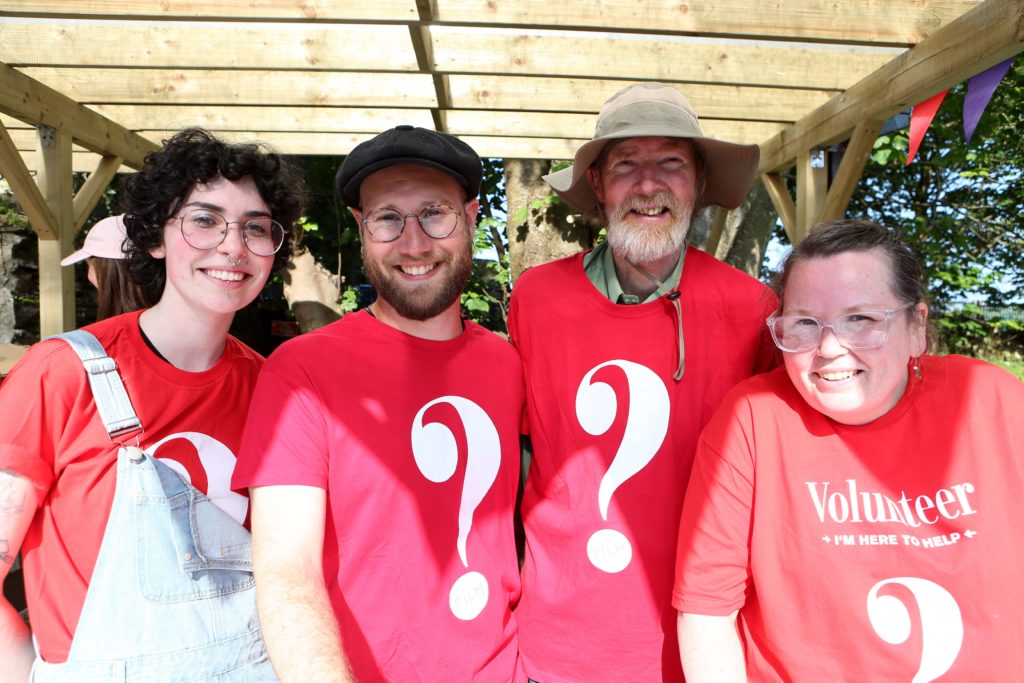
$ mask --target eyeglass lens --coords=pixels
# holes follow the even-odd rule
[[[812,317],[792,316],[784,316],[773,319],[771,329],[777,345],[784,351],[804,351],[818,346],[824,328],[831,328],[843,346],[853,349],[864,349],[877,348],[885,342],[891,315],[886,311],[873,311],[871,312],[857,312],[840,316],[829,322],[821,322]]]
[[[407,218],[415,218],[424,232],[433,239],[442,239],[448,237],[454,230],[457,224],[459,212],[451,206],[443,205],[434,205],[425,208],[416,214],[403,214],[396,210],[383,208],[370,211],[364,218],[364,222],[374,240],[380,242],[388,242],[397,239],[403,231]]]
[[[211,249],[221,244],[227,236],[230,224],[224,217],[215,212],[207,210],[190,210],[181,217],[182,233],[187,243],[198,249]],[[235,222],[240,228],[243,241],[248,249],[256,255],[267,256],[276,253],[283,243],[284,229],[280,224],[268,217],[257,217]]]

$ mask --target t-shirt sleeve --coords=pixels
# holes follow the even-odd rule
[[[66,361],[73,353],[68,346],[67,354],[59,353],[62,342],[54,341],[33,346],[10,372],[0,387],[0,414],[3,418],[4,427],[0,432],[0,468],[14,472],[30,479],[41,493],[47,491],[54,482],[56,452],[70,418],[74,394],[82,390],[80,385],[86,383],[84,370],[74,357],[78,370]]]
[[[249,409],[238,460],[232,479],[232,488],[239,489],[255,486],[278,485],[303,485],[327,488],[328,466],[327,436],[323,412],[326,408],[318,398],[303,367],[288,362],[286,358],[272,357],[261,369]]]
[[[727,401],[709,425],[700,439],[681,517],[677,548],[676,569],[672,603],[677,611],[715,616],[729,615],[744,604],[751,583],[749,565],[753,491],[753,456],[748,447],[748,440]]]

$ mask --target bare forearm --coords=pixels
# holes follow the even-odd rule
[[[282,573],[257,576],[257,605],[263,634],[274,669],[282,683],[320,681],[331,683],[355,683],[355,678],[343,652],[337,623],[323,582],[296,574]]]
[[[24,683],[29,680],[30,671],[35,657],[28,628],[16,610],[4,599],[0,598],[0,660],[3,664],[0,668],[0,683]]]
[[[680,613],[677,624],[680,654],[687,683],[746,683],[745,661],[743,649],[736,623],[736,613],[721,617]]]
[[[37,496],[29,481],[15,472],[0,469],[0,586],[10,571],[36,508]],[[19,614],[7,600],[0,595],[0,683],[25,683],[28,679],[35,656],[31,641],[29,630]]]

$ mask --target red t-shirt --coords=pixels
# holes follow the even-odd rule
[[[1024,670],[1024,585],[1020,575],[1024,562],[1024,419],[1024,385],[1006,371],[970,358],[923,357],[921,382],[912,375],[904,396],[890,412],[865,426],[840,425],[810,407],[794,389],[784,369],[746,381],[727,398],[702,436],[680,525],[674,608],[691,614],[725,615],[739,609],[750,681],[1017,681]]]
[[[30,479],[41,493],[41,502],[22,545],[27,598],[33,632],[44,660],[54,663],[66,661],[109,515],[116,481],[117,444],[111,442],[99,418],[82,361],[65,341],[53,340],[36,344],[12,370],[0,389],[0,411],[5,423],[0,438],[0,469],[12,470]],[[230,480],[247,406],[263,358],[234,338],[228,337],[223,355],[212,369],[198,373],[184,372],[157,357],[141,339],[137,311],[87,326],[115,361],[133,405],[145,428],[139,446],[189,476],[191,483],[240,521],[246,517],[248,499],[230,490]]]
[[[449,341],[431,341],[409,336],[361,312],[282,345],[269,359],[260,375],[234,480],[234,486],[303,485],[326,489],[328,498],[322,569],[349,663],[359,681],[475,681],[501,683],[523,680],[519,666],[516,621],[510,610],[520,594],[512,517],[519,472],[519,431],[523,410],[522,366],[512,345],[469,321],[460,337]]]
[[[687,254],[680,286],[686,371],[681,381],[673,381],[678,355],[677,322],[672,304],[664,297],[640,305],[616,305],[603,296],[585,276],[581,254],[528,270],[517,283],[512,299],[508,328],[524,360],[533,459],[522,505],[527,540],[522,599],[517,609],[526,674],[543,683],[590,681],[682,681],[671,601],[677,522],[698,436],[722,397],[738,382],[772,365],[777,357],[763,320],[775,309],[775,299],[763,284],[692,247]]]

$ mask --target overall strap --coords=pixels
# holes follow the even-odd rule
[[[84,330],[76,330],[49,337],[65,340],[80,358],[86,370],[96,406],[107,433],[112,439],[142,428],[141,422],[134,410],[119,374],[114,360],[108,356],[104,348],[93,334]]]

